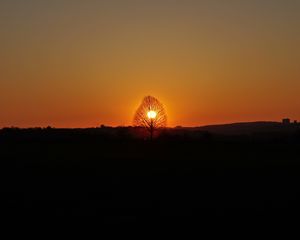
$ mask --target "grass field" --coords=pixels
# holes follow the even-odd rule
[[[230,217],[257,218],[275,216],[297,216],[299,205],[300,162],[299,153],[300,142],[298,138],[288,139],[264,140],[253,138],[227,137],[220,140],[213,137],[197,139],[157,139],[153,141],[121,138],[107,139],[100,135],[84,134],[71,130],[50,135],[39,129],[34,135],[27,133],[2,134],[0,139],[1,189],[1,214],[15,216],[96,216],[100,219],[110,222],[173,219],[184,217],[188,219]]]

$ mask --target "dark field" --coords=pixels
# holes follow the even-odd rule
[[[193,219],[238,218],[257,219],[283,216],[296,217],[299,213],[300,160],[299,156],[300,138],[297,132],[287,135],[273,134],[271,139],[266,132],[263,137],[254,135],[244,136],[217,136],[205,132],[193,137],[188,136],[171,137],[167,135],[151,141],[132,138],[123,132],[113,137],[108,137],[98,130],[46,130],[12,130],[2,131],[0,135],[1,192],[1,216],[22,217],[74,216],[95,216],[107,222],[139,221],[150,220],[158,221],[182,219]]]

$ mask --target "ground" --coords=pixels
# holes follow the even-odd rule
[[[266,140],[258,138],[232,136],[220,139],[206,133],[202,137],[189,139],[185,138],[158,138],[153,141],[123,137],[105,138],[101,135],[79,133],[75,130],[51,133],[50,129],[24,133],[2,134],[0,140],[1,178],[1,214],[12,216],[95,216],[107,222],[113,222],[153,220],[158,221],[165,219],[172,220],[179,218],[192,219],[204,219],[240,217],[254,219],[273,216],[286,216],[293,217],[298,215],[299,201],[300,166],[298,153],[300,145],[299,138]]]

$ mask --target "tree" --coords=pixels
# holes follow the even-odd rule
[[[167,116],[164,108],[162,104],[155,98],[151,96],[146,96],[137,110],[135,114],[133,124],[136,126],[144,127],[148,130],[150,135],[150,139],[153,139],[153,134],[156,129],[162,128],[166,127],[167,123]]]

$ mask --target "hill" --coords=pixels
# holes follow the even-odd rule
[[[199,130],[208,131],[212,133],[223,134],[235,135],[236,134],[251,134],[261,132],[288,132],[295,131],[300,129],[300,125],[298,124],[283,124],[279,122],[272,122],[260,121],[258,122],[247,122],[235,123],[219,125],[211,125],[194,128],[194,130]]]
[[[0,209],[2,216],[34,218],[65,216],[94,216],[105,222],[169,222],[187,218],[194,222],[212,220],[217,218],[247,220],[286,218],[298,218],[300,211],[299,205],[300,163],[299,159],[300,137],[298,125],[285,126],[279,123],[239,123],[235,124],[189,128],[164,129],[154,141],[145,140],[140,134],[142,129],[129,127],[112,128],[107,127],[84,129],[17,129],[13,128],[0,130],[0,192],[1,196]]]

